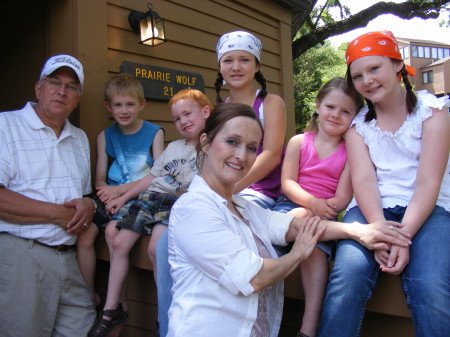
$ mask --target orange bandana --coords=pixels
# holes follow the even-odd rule
[[[348,66],[356,59],[366,56],[381,56],[388,57],[392,59],[403,60],[399,50],[397,41],[391,31],[376,31],[364,34],[358,37],[349,43],[346,53],[346,61]],[[415,69],[405,64],[407,74],[413,77],[416,73]]]

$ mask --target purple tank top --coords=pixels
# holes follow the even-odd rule
[[[283,145],[282,151],[282,155],[279,164],[264,178],[260,180],[252,185],[247,188],[249,188],[265,195],[273,199],[277,199],[281,193],[281,175],[282,163],[284,158],[285,152],[285,146]],[[257,97],[254,102],[253,109],[258,118],[261,119],[259,113],[260,107],[264,100],[264,99],[258,96]],[[257,156],[261,153],[263,149],[264,131],[261,141],[257,150]]]

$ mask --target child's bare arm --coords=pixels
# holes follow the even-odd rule
[[[164,133],[163,129],[159,129],[154,138],[153,143],[151,148],[153,160],[155,160],[163,153],[164,149]]]
[[[265,127],[263,145],[263,151],[258,155],[256,160],[250,170],[239,182],[235,184],[234,192],[236,193],[241,191],[245,188],[266,177],[281,161],[282,150],[285,138],[286,128],[286,109],[285,104],[281,97],[273,94],[268,94],[264,102],[264,111],[270,111],[270,113],[264,113],[264,121]]]
[[[347,132],[345,138],[349,165],[350,169],[352,184],[359,208],[368,222],[374,222],[382,220],[385,220],[381,200],[375,169],[370,157],[368,149],[361,135],[358,134],[355,127],[351,127]]]
[[[340,177],[336,191],[335,197],[327,199],[327,204],[334,209],[336,213],[343,211],[347,207],[351,200],[353,195],[353,189],[351,183],[350,169],[347,161],[344,168],[344,169]]]
[[[106,185],[104,186],[96,187],[97,193],[97,195],[102,202],[105,203],[109,202],[114,199],[120,197],[126,190],[125,188],[124,190],[124,185]]]
[[[112,215],[117,213],[120,208],[124,206],[127,201],[137,198],[142,192],[149,188],[154,177],[152,174],[148,174],[147,176],[139,180],[132,183],[133,187],[124,193],[119,197],[112,200],[106,203],[106,207],[107,213]]]
[[[309,208],[309,201],[314,197],[299,186],[298,181],[299,163],[301,155],[300,151],[304,136],[301,134],[291,138],[287,146],[282,168],[281,183],[283,194],[286,196],[292,201],[298,204]]]
[[[96,164],[95,185],[97,187],[106,186],[107,184],[108,157],[106,150],[106,143],[104,131],[102,131],[97,137],[97,160]]]
[[[131,183],[133,186],[123,194],[120,198],[124,199],[126,203],[126,201],[137,198],[142,192],[149,188],[155,176],[150,173],[150,174],[139,180],[132,183]]]

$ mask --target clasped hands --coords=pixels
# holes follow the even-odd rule
[[[88,227],[91,222],[92,222],[95,210],[95,207],[92,199],[88,197],[82,198],[77,198],[63,204],[66,210],[65,218],[65,222],[60,226],[66,229],[68,234],[78,235],[84,232]]]
[[[379,221],[375,223],[388,236],[399,234],[403,235],[408,241],[392,242],[387,241],[382,245],[373,248],[374,250],[374,257],[376,261],[380,266],[380,268],[383,272],[397,275],[401,273],[409,262],[409,246],[411,243],[410,239],[411,235],[402,230],[403,224],[390,221]]]

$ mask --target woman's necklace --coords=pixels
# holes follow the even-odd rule
[[[237,206],[234,202],[230,201],[232,202],[228,202],[228,209],[239,218],[242,220],[244,219],[240,212],[238,210],[236,206]]]

